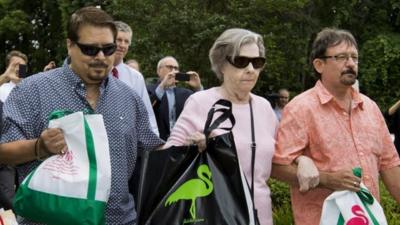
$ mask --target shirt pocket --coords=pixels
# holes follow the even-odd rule
[[[382,154],[383,144],[382,133],[382,129],[375,123],[369,123],[368,126],[364,126],[359,132],[363,134],[363,138],[359,141],[360,143],[367,152],[365,153],[372,153],[378,157]]]

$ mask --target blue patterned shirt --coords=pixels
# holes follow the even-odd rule
[[[94,112],[103,115],[106,130],[108,135],[111,161],[111,172],[112,176],[110,197],[106,209],[106,224],[135,224],[136,215],[133,198],[128,189],[128,181],[135,167],[138,145],[145,150],[152,150],[163,143],[152,131],[145,106],[139,96],[125,84],[109,75],[101,84],[100,92]],[[65,110],[80,111],[91,108],[86,99],[86,88],[81,79],[69,67],[65,62],[62,67],[38,74],[25,79],[13,89],[4,106],[4,126],[2,132],[1,143],[5,143],[18,140],[36,139],[48,125],[48,115],[55,110]],[[17,166],[20,182],[39,164],[37,160]],[[19,224],[35,224],[26,220]]]

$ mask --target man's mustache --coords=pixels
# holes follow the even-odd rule
[[[357,76],[357,73],[352,69],[350,68],[346,70],[341,73],[341,75],[348,74],[354,74],[352,75]]]
[[[102,62],[93,62],[95,63],[91,63],[90,62],[89,67],[100,68],[108,68],[108,65]]]

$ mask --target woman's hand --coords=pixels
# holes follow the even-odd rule
[[[297,172],[297,176],[300,188],[300,192],[305,192],[319,185],[319,172],[313,161],[313,160],[306,156],[300,156],[296,159],[297,165],[298,163]]]
[[[203,152],[206,148],[206,138],[204,134],[197,131],[197,132],[194,133],[187,138],[186,143],[188,145],[197,145],[198,147],[199,152]]]

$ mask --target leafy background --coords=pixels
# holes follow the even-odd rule
[[[70,14],[78,8],[87,5],[98,5],[119,20],[127,22],[133,29],[133,43],[127,58],[135,58],[140,62],[143,74],[147,77],[156,77],[156,63],[162,56],[171,55],[176,57],[184,70],[195,70],[199,72],[206,87],[217,85],[218,82],[211,70],[208,58],[208,52],[214,40],[223,30],[233,27],[247,28],[263,35],[267,51],[267,65],[254,91],[258,94],[262,95],[287,86],[295,95],[313,86],[315,82],[308,61],[310,45],[316,33],[324,27],[337,27],[350,30],[358,40],[361,60],[359,77],[361,90],[376,101],[383,111],[400,96],[400,62],[400,0],[339,0],[335,1],[325,0],[155,0],[105,0],[101,1],[65,0],[46,0],[40,1],[18,0],[0,0],[0,58],[4,58],[11,49],[18,49],[28,54],[30,61],[29,65],[31,73],[41,71],[48,61],[55,60],[59,66],[66,56],[65,39],[65,26]],[[0,60],[0,69],[5,70],[4,61]]]

